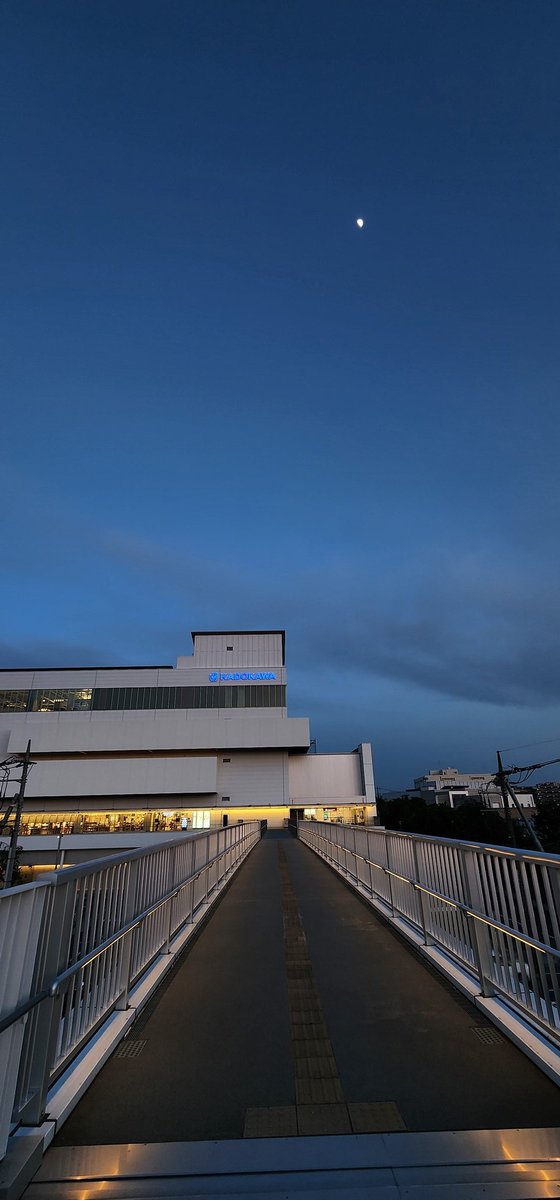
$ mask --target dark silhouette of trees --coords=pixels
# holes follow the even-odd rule
[[[537,808],[537,814],[535,820],[535,826],[539,837],[546,850],[552,853],[560,853],[560,800],[555,797],[541,797],[537,796],[536,802]]]
[[[505,818],[499,811],[486,808],[476,799],[455,808],[445,805],[428,804],[423,799],[405,794],[389,801],[378,797],[378,812],[380,823],[390,829],[437,837],[482,842],[493,845],[508,845]],[[515,821],[516,844],[522,849],[530,844],[527,834],[521,822]],[[560,834],[560,805],[558,830]]]

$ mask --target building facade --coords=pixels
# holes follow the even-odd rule
[[[176,666],[0,671],[0,760],[23,754],[30,739],[33,766],[28,777],[21,833],[71,833],[196,830],[240,820],[260,818],[280,827],[290,816],[369,824],[376,816],[371,744],[365,743],[349,754],[310,754],[309,720],[287,716],[285,631],[227,632],[193,632],[193,655],[178,657]],[[13,795],[18,785],[11,782],[6,795]]]
[[[500,789],[496,786],[494,773],[462,773],[454,768],[442,768],[428,772],[422,776],[415,778],[413,794],[417,794],[428,803],[445,804],[453,808],[469,802],[480,801],[485,807],[498,809],[503,807],[503,799]],[[535,806],[533,794],[530,789],[516,787],[513,790],[521,807],[534,811]]]

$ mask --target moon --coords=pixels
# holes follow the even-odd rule
[[[361,229],[363,228],[365,223],[363,218],[360,217],[356,219],[356,226]]]

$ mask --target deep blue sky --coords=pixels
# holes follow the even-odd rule
[[[490,770],[495,749],[560,737],[559,561],[560,6],[556,0],[199,0],[7,0],[2,7],[2,263],[3,417],[2,665],[167,662],[190,650],[190,628],[286,627],[292,715],[310,715],[319,750],[346,750],[369,738],[382,787],[409,785],[413,775],[441,765]],[[560,741],[507,755],[508,760],[560,755]]]

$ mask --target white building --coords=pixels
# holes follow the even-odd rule
[[[486,807],[503,808],[503,799],[500,791],[494,782],[495,775],[491,773],[462,773],[454,768],[442,768],[436,771],[432,770],[414,780],[415,789],[428,803],[445,804],[455,807],[469,800],[480,799]],[[515,795],[523,808],[534,808],[534,798],[531,792],[514,788]]]
[[[258,817],[280,827],[292,815],[342,822],[372,822],[376,814],[371,745],[366,742],[349,754],[310,754],[309,719],[288,717],[286,703],[285,635],[283,631],[193,633],[193,657],[179,657],[176,666],[0,671],[0,760],[23,753],[30,738],[33,765],[28,779],[22,825],[22,833],[51,833],[197,829]]]

